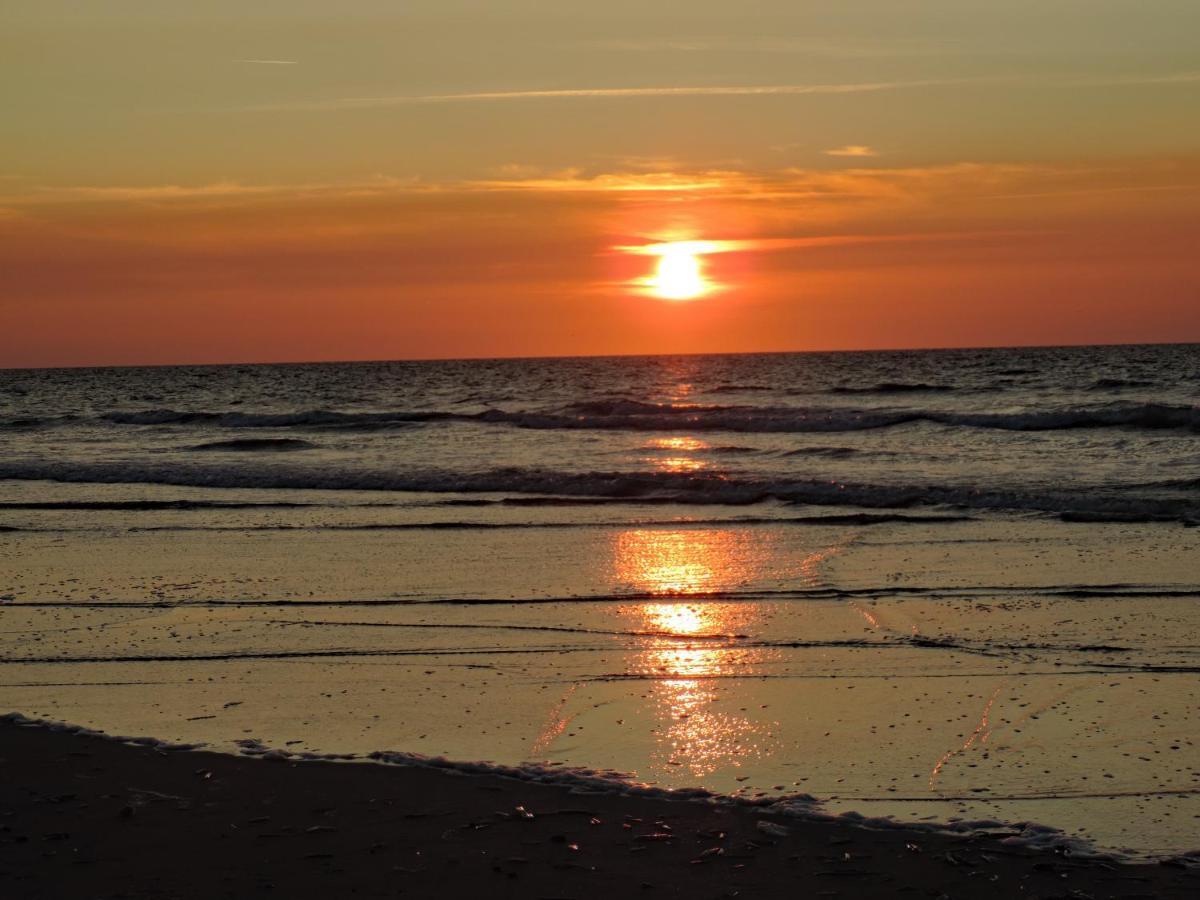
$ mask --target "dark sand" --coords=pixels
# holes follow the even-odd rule
[[[993,839],[955,837],[780,819],[787,836],[765,833],[754,810],[693,802],[573,793],[563,787],[402,766],[248,759],[203,752],[169,751],[4,722],[0,724],[0,898],[340,897],[539,898],[786,897],[1115,898],[1200,896],[1200,874],[1175,865],[1120,865],[1002,846]]]

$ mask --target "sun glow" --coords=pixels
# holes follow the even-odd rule
[[[664,299],[683,300],[696,298],[706,292],[708,286],[703,274],[701,260],[695,252],[685,248],[672,246],[665,250],[660,258],[652,281],[655,292]]]
[[[703,257],[709,254],[724,251],[723,242],[691,240],[683,240],[652,244],[636,247],[618,248],[634,254],[657,256],[658,260],[653,274],[634,282],[651,294],[663,299],[681,301],[699,298],[715,290],[717,285],[706,276]]]

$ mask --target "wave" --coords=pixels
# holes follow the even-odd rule
[[[1200,407],[1160,403],[1129,404],[1117,403],[1096,407],[1069,408],[1008,414],[996,413],[930,414],[927,420],[943,424],[1020,431],[1038,431],[1122,427],[1153,430],[1167,429],[1200,431]]]
[[[981,413],[910,409],[817,408],[647,404],[636,401],[592,401],[569,406],[565,414],[488,412],[474,418],[532,428],[567,427],[630,430],[666,430],[679,429],[754,432],[830,432],[871,430],[918,422],[951,426],[1020,431],[1040,431],[1113,427],[1200,430],[1200,407],[1157,403],[1117,403],[1092,407],[1074,407],[1006,413]]]
[[[795,407],[649,403],[627,399],[583,401],[548,410],[513,410],[491,409],[475,413],[436,411],[345,412],[322,410],[270,413],[155,410],[104,413],[100,420],[117,425],[205,425],[222,428],[297,428],[366,430],[389,429],[446,421],[536,429],[582,429],[640,431],[690,430],[753,433],[832,433],[882,429],[913,423],[1025,432],[1099,428],[1116,428],[1200,431],[1200,406],[1161,403],[1113,403],[1097,406],[1039,409],[1014,412],[966,412],[915,408]]]
[[[730,393],[743,393],[774,392],[779,389],[769,385],[749,383],[750,384],[734,383],[722,383],[713,387],[705,389],[705,393],[711,394]]]
[[[1159,514],[1141,509],[1120,510],[1116,509],[1102,510],[1067,510],[1060,513],[1060,518],[1067,522],[1088,523],[1140,523],[1171,520],[1176,517],[1166,514]],[[1193,516],[1186,516],[1180,520],[1189,527],[1195,527],[1200,524],[1200,518]]]
[[[955,426],[1016,431],[1037,431],[1116,427],[1200,430],[1200,407],[1157,403],[1117,403],[1091,407],[1074,407],[1006,413],[968,412],[909,409],[818,408],[651,404],[623,399],[619,401],[586,401],[568,406],[563,414],[488,412],[476,417],[531,428],[573,427],[630,430],[666,430],[679,429],[757,432],[830,432],[871,430],[918,422]]]
[[[304,508],[314,505],[302,502],[272,501],[167,500],[132,500],[128,501],[22,501],[0,502],[0,510],[47,511],[187,511],[203,510]]]
[[[780,455],[786,457],[795,457],[799,456],[808,457],[814,456],[828,458],[845,458],[865,452],[852,447],[832,446],[830,447],[804,447],[782,452]]]
[[[704,388],[702,393],[709,394],[781,393],[795,396],[829,394],[888,394],[911,393],[945,393],[958,391],[962,389],[953,385],[918,382],[881,382],[876,384],[866,385],[842,384],[829,387],[795,388],[787,389],[758,384],[719,384],[711,388]],[[992,385],[986,390],[1002,390],[1004,385]]]
[[[180,411],[169,409],[152,409],[137,411],[114,411],[100,416],[99,420],[110,424],[138,426],[173,425],[208,425],[224,428],[359,428],[399,427],[428,421],[458,417],[451,413],[402,411],[369,413],[342,412],[327,410],[309,410],[281,413],[261,413],[194,411]]]
[[[0,428],[15,430],[30,430],[53,427],[78,421],[78,416],[67,414],[56,416],[24,416],[11,419],[0,422]]]
[[[922,383],[910,383],[884,382],[869,386],[837,386],[830,389],[828,393],[843,394],[901,393],[953,392],[959,389],[949,385]]]
[[[1034,484],[1023,490],[982,489],[969,485],[851,483],[827,480],[740,478],[718,473],[689,473],[598,471],[577,472],[511,467],[467,474],[436,470],[404,472],[376,469],[240,464],[223,466],[151,461],[138,463],[64,462],[50,460],[0,462],[0,479],[37,480],[84,483],[150,483],[198,487],[448,493],[508,493],[549,496],[554,498],[619,499],[630,502],[744,506],[772,500],[798,505],[855,507],[866,509],[897,509],[938,506],[954,508],[1045,513],[1086,521],[1200,523],[1200,501],[1190,495],[1154,496],[1129,488],[1040,489]]]
[[[1200,488],[1200,478],[1181,478],[1177,479],[1169,479],[1147,483],[1143,486],[1150,487],[1156,487],[1177,490],[1188,490]]]
[[[222,451],[245,452],[274,451],[291,451],[316,449],[317,445],[301,439],[289,438],[260,438],[258,439],[239,439],[207,442],[188,448],[194,451]]]
[[[1111,378],[1101,378],[1094,381],[1088,390],[1106,390],[1128,388],[1135,388],[1154,387],[1157,383],[1147,380]]]
[[[173,525],[129,526],[130,532],[163,532],[186,531],[208,532],[321,531],[482,531],[591,529],[667,527],[671,528],[785,526],[870,526],[880,524],[947,524],[973,521],[971,516],[948,514],[853,513],[792,517],[770,516],[746,516],[709,518],[629,519],[584,521],[485,522],[472,520],[411,522],[331,524],[204,525]],[[0,526],[0,531],[40,530]]]

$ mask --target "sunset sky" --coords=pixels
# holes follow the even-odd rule
[[[1200,4],[1193,0],[837,0],[687,0],[683,2],[548,0],[278,0],[5,1],[0,26],[0,366],[829,349],[1200,340]],[[709,242],[674,259],[677,297],[655,280],[663,243]]]

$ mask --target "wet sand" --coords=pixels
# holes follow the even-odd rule
[[[493,775],[463,775],[434,769],[374,764],[254,759],[201,751],[168,750],[0,721],[0,895],[27,898],[102,897],[510,897],[517,898],[664,897],[1195,897],[1200,889],[1200,872],[1172,864],[1128,865],[1002,845],[995,837],[958,837],[892,828],[876,830],[845,822],[819,822],[767,817],[750,807],[578,791]]]
[[[1200,614],[1196,530],[1149,524],[1092,526],[997,515],[986,520],[795,525],[761,521],[796,511],[765,505],[752,513],[760,522],[690,523],[686,507],[444,507],[439,515],[470,516],[481,528],[423,528],[434,508],[376,494],[322,495],[320,508],[262,507],[296,498],[288,492],[218,492],[174,488],[7,484],[1,490],[13,503],[159,504],[150,510],[34,508],[3,513],[17,531],[0,540],[0,708],[116,734],[150,735],[236,754],[242,738],[301,752],[360,754],[392,750],[510,766],[551,764],[623,773],[630,782],[748,797],[815,795],[826,810],[921,823],[959,819],[1041,823],[1103,850],[1156,858],[1197,850],[1200,759],[1193,712],[1200,704]],[[646,516],[679,524],[611,524]]]

